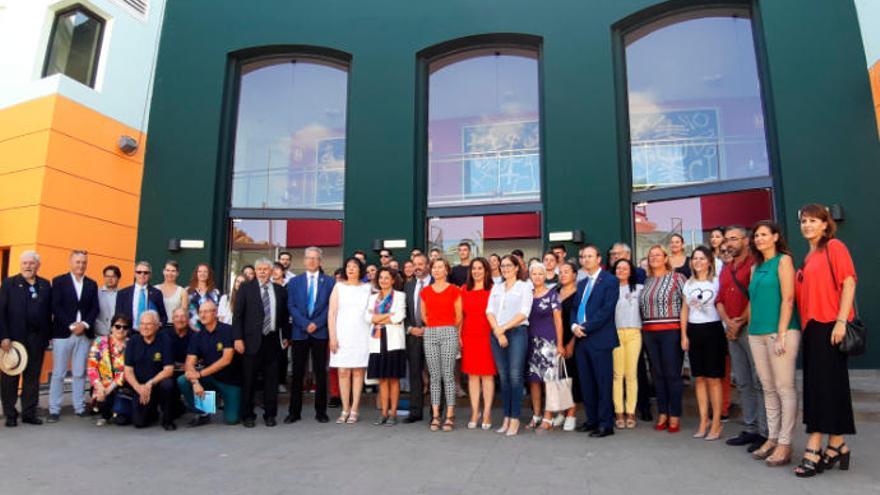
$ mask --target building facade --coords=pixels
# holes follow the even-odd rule
[[[68,270],[68,254],[71,249],[87,249],[90,253],[89,275],[100,281],[101,268],[109,263],[121,266],[127,279],[132,273],[136,244],[148,110],[164,0],[38,0],[20,1],[0,0],[0,75],[0,252],[2,276],[17,272],[19,253],[34,248],[43,255],[42,275],[51,277]]]
[[[880,177],[880,151],[855,6],[849,1],[800,0],[748,1],[564,0],[540,5],[522,0],[426,3],[383,0],[366,3],[345,0],[307,4],[275,0],[247,3],[219,0],[169,3],[163,28],[150,121],[150,144],[141,200],[138,256],[156,261],[175,256],[187,270],[204,260],[222,272],[226,285],[241,266],[259,256],[316,245],[325,247],[325,267],[334,269],[350,251],[397,244],[397,257],[407,257],[410,248],[438,246],[449,254],[461,239],[472,243],[480,255],[520,248],[530,257],[546,249],[552,237],[606,245],[621,239],[634,245],[637,256],[678,232],[690,247],[704,242],[713,228],[773,218],[783,225],[799,260],[807,249],[799,234],[797,210],[804,203],[821,202],[842,207],[841,236],[851,248],[860,272],[860,301],[880,297],[877,256],[873,252],[874,185]],[[873,351],[856,364],[880,365],[880,353]],[[866,318],[877,312],[864,304]]]

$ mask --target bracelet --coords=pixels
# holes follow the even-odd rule
[[[848,321],[844,319],[839,318],[835,320],[837,321],[835,322],[846,324],[848,323]]]

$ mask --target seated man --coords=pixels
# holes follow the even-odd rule
[[[174,413],[175,419],[180,417],[186,412],[186,408],[181,398],[181,393],[177,385],[177,379],[184,374],[184,368],[191,337],[195,332],[190,328],[188,311],[185,308],[179,307],[170,315],[172,326],[163,328],[163,332],[167,334],[171,343],[174,366],[173,373],[173,380],[175,388]]]
[[[173,404],[175,397],[175,390],[172,378],[173,368],[173,360],[171,343],[166,334],[159,332],[160,322],[159,314],[153,310],[146,310],[141,315],[139,325],[139,333],[132,336],[126,346],[125,355],[125,380],[135,393],[132,408],[132,422],[137,429],[148,426],[158,418],[158,410],[161,406],[163,428],[168,432],[176,429],[173,419]]]
[[[240,415],[241,391],[241,375],[234,357],[233,329],[230,325],[220,322],[217,318],[217,307],[213,301],[207,300],[199,307],[199,319],[205,330],[192,334],[187,355],[184,374],[178,378],[177,382],[188,408],[194,411],[194,394],[203,397],[206,390],[213,390],[222,397],[224,404],[224,419],[227,424],[238,424]],[[190,421],[190,426],[200,426],[210,422],[211,415],[198,410],[196,417]]]

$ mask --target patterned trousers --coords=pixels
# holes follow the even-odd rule
[[[456,387],[454,374],[456,359],[459,349],[459,337],[457,329],[452,326],[426,327],[424,335],[424,347],[425,357],[430,377],[431,404],[438,407],[441,403],[441,386],[444,392],[447,407],[454,406],[456,402]]]

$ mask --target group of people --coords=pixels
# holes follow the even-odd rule
[[[379,265],[367,265],[365,252],[355,252],[333,276],[323,273],[321,248],[305,248],[302,274],[292,275],[290,253],[282,253],[278,261],[261,258],[238,274],[229,294],[221,297],[208,264],[197,265],[187,289],[177,285],[178,264],[166,262],[161,285],[149,286],[153,267],[146,261],[137,262],[133,285],[119,290],[120,268],[106,266],[102,288],[86,276],[88,253],[72,251],[69,271],[49,281],[38,276],[40,256],[31,250],[21,255],[21,271],[0,285],[0,346],[6,353],[22,348],[29,360],[20,376],[1,373],[0,390],[7,427],[18,425],[16,405],[21,380],[21,422],[39,424],[37,401],[43,354],[51,340],[53,361],[47,422],[59,422],[65,373],[71,368],[73,409],[79,417],[92,414],[85,399],[86,381],[91,385],[91,405],[100,426],[112,422],[143,427],[157,421],[172,431],[177,418],[190,411],[192,427],[211,422],[211,414],[200,407],[207,390],[221,398],[225,423],[255,427],[255,393],[261,389],[264,425],[276,426],[279,387],[287,380],[287,359],[293,364],[286,424],[300,421],[307,364],[311,361],[316,421],[328,422],[328,381],[342,406],[336,424],[357,424],[365,383],[378,385],[378,426],[396,426],[402,378],[410,387],[406,424],[423,420],[425,379],[430,394],[430,431],[454,430],[460,373],[466,375],[471,409],[467,429],[492,430],[496,380],[501,390],[502,419],[496,433],[517,436],[526,388],[533,412],[525,428],[539,432],[578,430],[598,439],[637,426],[636,409],[644,410],[651,388],[657,404],[654,429],[676,434],[681,428],[684,360],[693,380],[700,421],[692,437],[712,441],[721,438],[728,409],[731,377],[738,390],[744,430],[726,443],[747,446],[753,457],[775,467],[790,463],[798,406],[795,378],[798,352],[803,356],[803,418],[809,438],[796,474],[806,478],[836,466],[848,470],[850,453],[843,436],[855,433],[846,354],[837,349],[854,314],[856,275],[847,247],[835,237],[836,224],[823,206],[813,204],[800,210],[800,228],[810,250],[798,269],[777,224],[766,221],[712,231],[709,246],[698,246],[687,256],[681,236],[673,235],[668,246],[652,245],[642,263],[633,263],[629,246],[617,242],[605,255],[592,243],[580,248],[577,261],[568,258],[565,245],[556,245],[541,258],[525,259],[522,252],[473,258],[468,242],[458,245],[459,263],[451,267],[438,248],[425,253],[415,248],[401,265],[388,249],[379,251]],[[561,411],[548,400],[551,382],[555,399],[566,375],[572,377],[572,400]],[[577,403],[581,404],[587,420],[576,425]]]

